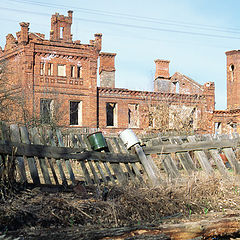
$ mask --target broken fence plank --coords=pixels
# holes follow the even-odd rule
[[[69,159],[65,159],[65,162],[69,175],[73,185],[74,184],[75,184],[76,181],[75,178],[71,165]],[[60,147],[64,147],[63,137],[61,132],[58,128],[56,131],[56,133],[58,141]]]
[[[80,163],[82,170],[85,180],[87,183],[88,184],[93,184],[93,181],[87,168],[85,164],[85,160],[88,160],[86,159],[82,160],[84,161],[80,161]],[[77,144],[78,140],[80,144],[85,150],[85,145],[83,143],[82,138],[80,141],[78,135],[76,136],[73,134],[71,134],[70,137],[71,139],[70,140],[72,141],[73,147],[78,147],[78,142]]]
[[[227,169],[219,153],[219,150],[215,149],[210,149],[209,152],[215,163],[219,171],[223,177],[228,178],[229,176],[228,170]],[[205,139],[210,140],[212,140],[212,137],[209,135],[204,135]]]
[[[162,160],[163,166],[165,170],[168,175],[169,178],[172,179],[178,178],[180,175],[178,171],[177,167],[174,161],[169,154],[166,154],[165,157],[164,156]]]
[[[40,166],[43,176],[44,180],[46,184],[52,184],[51,181],[47,166],[45,159],[46,158],[38,158]],[[37,128],[35,127],[31,129],[30,134],[32,135],[33,143],[36,144],[41,144],[40,137],[37,131]]]
[[[213,175],[214,173],[214,171],[207,157],[206,158],[206,154],[202,151],[197,150],[197,152],[195,149],[194,154],[197,158],[200,164],[202,169],[206,172],[207,175]],[[188,136],[187,138],[189,142],[196,142],[195,136]]]
[[[176,155],[180,162],[183,168],[187,173],[189,175],[190,175],[197,170],[189,153],[190,152],[180,152],[182,153],[177,152]],[[183,144],[183,141],[178,137],[174,137],[176,138],[171,138],[170,141],[173,144]]]
[[[21,181],[22,182],[24,183],[27,182],[26,169],[25,170],[24,158],[19,156],[17,158],[16,156],[17,165],[19,170]],[[19,128],[17,124],[14,124],[10,125],[10,137],[11,141],[20,143],[21,142]]]
[[[34,184],[36,185],[40,185],[40,180],[36,164],[35,159],[32,157],[27,157],[28,164],[30,172],[30,174]],[[29,145],[30,143],[29,135],[27,130],[26,126],[20,126],[21,139],[22,143]],[[20,154],[23,155],[25,154]]]
[[[240,167],[239,163],[236,158],[236,156],[232,148],[228,147],[224,147],[222,150],[223,152],[226,156],[233,170],[234,174],[235,174],[239,175],[240,173]],[[224,139],[229,138],[225,135],[218,136],[219,139],[221,139],[221,141],[224,141]],[[230,140],[233,141],[235,140]]]

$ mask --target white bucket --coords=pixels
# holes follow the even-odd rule
[[[135,145],[136,144],[140,143],[140,142],[136,135],[135,134],[132,129],[127,129],[123,131],[119,134],[120,139],[122,140],[124,144],[127,148],[128,149]]]

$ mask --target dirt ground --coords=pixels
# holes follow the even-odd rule
[[[19,239],[45,239],[36,236],[42,231],[50,233],[46,239],[51,239],[50,235],[54,232],[62,231],[66,229],[73,232],[82,229],[82,232],[120,227],[139,226],[149,226],[154,227],[167,224],[173,224],[203,220],[204,219],[213,220],[223,216],[237,215],[240,211],[240,183],[239,179],[233,177],[227,180],[217,176],[211,177],[207,177],[202,173],[183,180],[165,184],[156,188],[150,188],[132,185],[126,186],[84,186],[79,184],[71,190],[58,192],[54,189],[48,188],[42,189],[38,187],[31,189],[20,187],[15,187],[9,192],[4,185],[0,186],[0,238],[4,236],[13,236]],[[77,239],[90,239],[83,235]],[[68,239],[65,236],[61,239]],[[91,239],[100,239],[95,237]]]

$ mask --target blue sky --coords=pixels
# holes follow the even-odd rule
[[[51,15],[56,12],[67,15],[67,10],[73,10],[73,20],[72,31],[74,40],[79,39],[83,44],[94,38],[94,33],[103,33],[103,52],[116,52],[116,87],[138,90],[152,91],[155,68],[154,60],[158,58],[170,60],[170,74],[180,72],[202,84],[208,81],[215,81],[216,109],[226,109],[226,59],[225,52],[231,50],[240,48],[240,26],[239,17],[240,1],[236,0],[207,0],[150,0],[146,1],[138,0],[123,0],[119,1],[109,0],[70,0],[66,1],[58,0],[1,0],[0,17],[1,30],[0,45],[3,49],[5,42],[5,36],[9,33],[15,34],[20,29],[19,22],[30,22],[30,31],[43,33],[49,38]]]

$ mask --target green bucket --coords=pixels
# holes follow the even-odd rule
[[[93,133],[87,136],[87,137],[92,149],[95,151],[100,151],[106,149],[108,148],[106,147],[108,147],[105,139],[102,133],[103,132],[97,132]]]

